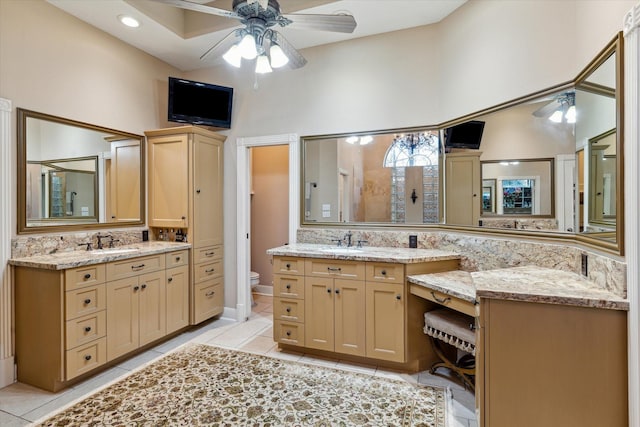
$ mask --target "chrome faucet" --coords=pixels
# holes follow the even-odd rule
[[[352,245],[352,237],[353,235],[351,231],[349,231],[345,234],[344,239],[345,241],[346,239],[347,247],[351,247]]]

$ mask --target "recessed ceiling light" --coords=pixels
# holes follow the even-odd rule
[[[119,15],[118,18],[120,22],[126,26],[133,28],[136,28],[140,26],[140,22],[136,19],[130,16],[126,15]]]

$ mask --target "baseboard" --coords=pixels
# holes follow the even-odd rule
[[[273,295],[273,286],[263,285],[254,285],[256,286],[252,286],[252,291],[255,293],[265,295]]]
[[[221,318],[229,319],[232,320],[236,321],[237,319],[237,310],[233,308],[225,307],[224,306],[224,310],[221,316]]]
[[[0,388],[7,386],[15,382],[15,362],[14,357],[10,357],[5,359],[0,359]]]

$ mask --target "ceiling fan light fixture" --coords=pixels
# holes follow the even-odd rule
[[[566,122],[571,124],[576,123],[576,109],[574,105],[571,105],[568,109],[564,117],[568,121]]]
[[[257,58],[255,72],[259,74],[263,74],[272,72],[273,71],[269,63],[269,60],[265,54],[261,55]]]
[[[223,59],[229,64],[237,68],[241,68],[241,63],[242,57],[240,53],[240,50],[237,45],[233,45],[223,56]]]
[[[252,34],[246,34],[242,39],[238,45],[239,51],[242,58],[246,59],[251,60],[256,58],[258,54],[255,39]]]
[[[560,110],[556,110],[549,118],[549,120],[555,123],[561,123],[562,121],[563,116],[563,112]]]
[[[289,58],[285,54],[281,47],[275,43],[270,46],[270,55],[271,61],[270,63],[272,68],[279,68],[285,65],[289,62]]]

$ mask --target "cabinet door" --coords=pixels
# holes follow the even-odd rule
[[[221,142],[201,135],[194,135],[193,154],[193,230],[191,234],[194,248],[215,245],[223,243],[223,166],[223,146]]]
[[[165,271],[159,271],[142,275],[138,277],[139,295],[139,345],[141,346],[160,338],[166,334],[166,296],[165,275]]]
[[[167,335],[188,325],[189,317],[189,271],[188,266],[182,266],[167,270],[166,285],[166,323]]]
[[[162,136],[149,138],[148,150],[149,170],[148,196],[149,216],[149,226],[175,228],[183,228],[188,226],[188,194],[189,190],[188,173],[188,137],[185,133],[180,135]]]
[[[305,277],[305,346],[311,348],[330,351],[334,351],[334,324],[333,279],[329,278]]]
[[[405,349],[404,319],[405,315],[404,300],[404,284],[374,283],[366,282],[366,356],[374,358],[398,362],[404,362],[405,356]]]
[[[335,336],[335,352],[361,356],[365,356],[365,295],[364,297],[365,283],[362,281],[356,281],[336,279],[334,283]]]
[[[106,287],[107,299],[107,360],[112,360],[139,347],[139,331],[138,327],[139,311],[139,294],[138,277],[133,277],[107,283]]]
[[[140,182],[141,149],[139,140],[127,140],[111,142],[111,163],[110,176],[111,182],[110,189],[111,193],[109,199],[111,206],[107,206],[107,222],[140,221],[141,217],[140,206],[144,205],[141,203]]]

